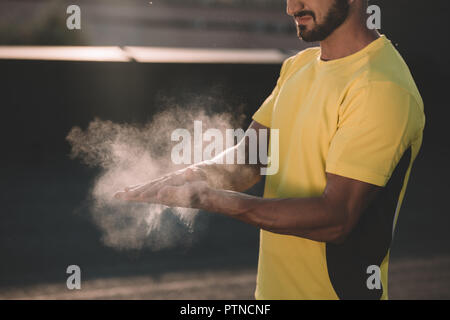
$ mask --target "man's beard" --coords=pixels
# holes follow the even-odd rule
[[[315,42],[324,40],[345,21],[348,16],[349,11],[349,7],[348,0],[335,0],[333,4],[326,15],[323,23],[315,26],[312,30],[307,30],[307,27],[304,25],[297,25],[298,32],[298,36],[307,42]],[[316,21],[315,15],[313,15],[313,20]]]

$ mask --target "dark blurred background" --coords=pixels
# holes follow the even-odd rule
[[[199,225],[204,226],[192,246],[155,251],[149,249],[121,251],[106,247],[101,241],[101,232],[94,224],[88,209],[88,193],[99,170],[70,159],[70,146],[65,139],[72,126],[86,127],[95,117],[120,123],[145,123],[163,109],[162,98],[170,97],[171,101],[182,106],[194,99],[213,99],[220,102],[210,107],[219,113],[223,106],[243,106],[248,120],[271,91],[278,77],[281,61],[264,63],[142,63],[132,59],[127,62],[64,61],[0,57],[2,122],[0,133],[2,149],[0,176],[1,199],[0,224],[0,298],[252,298],[255,282],[259,238],[257,229],[221,216],[203,212],[197,217]],[[4,1],[0,1],[0,50],[12,46],[113,46],[121,49],[132,46],[187,48],[210,48],[274,49],[284,58],[307,47],[296,36],[294,24],[285,13],[285,0],[260,0],[68,1]],[[450,220],[448,207],[449,175],[446,167],[450,159],[447,126],[448,105],[446,97],[448,62],[449,1],[420,1],[371,1],[382,9],[382,32],[392,41],[409,65],[424,100],[427,120],[423,146],[415,163],[399,219],[391,255],[390,278],[390,298],[395,299],[410,298],[415,299],[450,298]],[[81,266],[84,289],[77,293],[68,291],[65,286],[67,266],[73,264]],[[66,29],[66,9],[69,4],[80,5],[82,30]],[[262,192],[259,184],[252,192]]]

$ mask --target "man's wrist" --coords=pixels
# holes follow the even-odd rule
[[[218,190],[209,186],[207,187],[206,187],[201,196],[201,205],[202,209],[209,211],[215,212],[219,212],[221,208],[221,203],[222,199],[221,199],[219,194],[221,190]]]
[[[249,199],[246,197],[252,197],[247,195],[227,190],[216,189],[208,187],[203,193],[203,196],[201,200],[202,209],[213,212],[219,213],[236,218],[244,215],[247,210],[246,204],[248,204]]]

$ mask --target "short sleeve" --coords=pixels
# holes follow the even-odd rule
[[[424,125],[423,104],[409,92],[396,84],[389,82],[375,82],[354,91],[345,98],[340,108],[338,126],[330,145],[326,160],[326,172],[358,180],[380,186],[385,186],[404,152],[412,145],[413,141],[421,136]]]
[[[271,94],[265,100],[260,107],[252,117],[253,120],[267,127],[271,127],[272,112],[281,87],[288,67],[293,58],[292,56],[284,61],[281,68],[280,75],[277,81],[277,83]]]

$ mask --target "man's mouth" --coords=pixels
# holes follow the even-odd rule
[[[313,19],[312,16],[308,15],[306,15],[299,17],[295,17],[295,20],[298,25],[305,24],[309,22],[309,21]]]
[[[294,19],[295,19],[297,25],[300,25],[305,24],[309,22],[314,19],[315,15],[314,16],[314,12],[307,10],[299,12],[298,12],[294,15]]]

